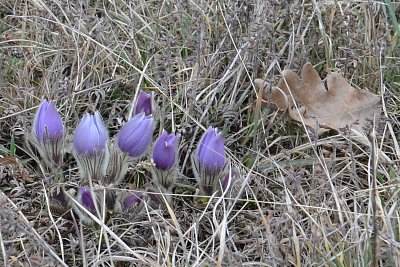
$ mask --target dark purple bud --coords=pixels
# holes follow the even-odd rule
[[[172,168],[175,164],[177,157],[178,150],[176,145],[178,144],[177,140],[179,140],[179,134],[177,137],[174,133],[168,134],[167,130],[163,130],[162,134],[157,140],[154,146],[152,157],[154,162],[157,169],[164,170],[168,170]]]
[[[219,172],[224,168],[225,162],[225,154],[224,141],[222,136],[220,132],[218,133],[217,129],[209,128],[205,133],[201,139],[198,148],[197,152],[197,156],[200,168],[202,168],[206,174],[213,174]]]
[[[64,134],[63,125],[60,117],[53,103],[50,101],[43,100],[39,108],[36,113],[34,121],[34,132],[39,142],[45,142],[46,140],[57,141],[61,140]]]
[[[135,109],[135,114],[140,114],[138,113],[144,112],[146,116],[148,116],[152,114],[152,109],[153,101],[152,94],[148,94],[143,91],[140,91],[137,101]]]
[[[80,187],[79,192],[79,200],[80,204],[90,211],[93,212],[97,209],[95,209],[95,204],[92,197],[92,194],[89,188],[87,187]]]
[[[157,193],[150,189],[148,189],[147,192],[147,194],[149,198],[150,202],[158,206],[163,204],[164,202],[163,198],[161,194],[162,193]]]
[[[108,137],[108,133],[97,110],[94,115],[90,115],[87,113],[84,115],[76,129],[73,138],[73,144],[76,151],[79,155],[94,155],[98,153],[102,153],[104,151]]]
[[[142,200],[143,194],[139,192],[135,193],[133,193],[127,196],[123,202],[123,210],[125,211],[129,209],[135,205],[140,204]]]
[[[138,157],[143,155],[146,151],[149,145],[152,141],[153,131],[153,118],[150,116],[145,116],[145,112],[141,112],[143,113],[138,114],[133,117],[123,126],[119,132],[117,139],[119,148],[130,156],[133,157]]]

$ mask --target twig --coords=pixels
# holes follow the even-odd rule
[[[377,190],[376,179],[376,171],[375,152],[376,136],[375,132],[375,128],[373,126],[372,132],[370,138],[371,138],[370,143],[371,150],[370,157],[370,176],[372,173],[372,181],[371,179],[372,187],[371,203],[372,205],[372,220],[373,224],[372,243],[372,262],[371,266],[377,267],[378,265],[378,259],[377,255],[378,251],[378,232],[376,210],[377,210],[376,197]]]

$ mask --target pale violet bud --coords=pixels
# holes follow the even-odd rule
[[[62,162],[63,151],[64,131],[63,123],[57,110],[51,101],[43,100],[36,112],[33,124],[32,131],[28,136],[28,140],[35,146],[48,169],[54,172],[59,168]]]
[[[105,175],[109,159],[109,153],[107,145],[108,139],[108,133],[98,111],[96,111],[93,116],[87,113],[85,114],[76,128],[74,133],[73,140],[74,154],[77,160],[81,173],[83,179],[102,179]]]
[[[144,112],[146,116],[152,115],[153,111],[153,98],[152,94],[145,93],[144,91],[140,91],[137,101],[135,109],[135,114],[140,114],[138,113]]]
[[[83,154],[92,155],[101,153],[105,149],[108,138],[108,133],[105,127],[98,111],[97,110],[93,116],[87,113],[84,115],[76,129],[73,138],[73,143],[76,153],[80,155],[85,155]]]
[[[148,147],[152,141],[153,131],[153,118],[150,116],[145,116],[144,112],[138,114],[133,117],[123,126],[119,132],[117,139],[118,146],[120,149],[131,157],[136,158],[141,156],[147,151]]]
[[[225,180],[224,173],[226,162],[226,158],[223,138],[221,132],[214,128],[208,128],[200,140],[196,151],[192,156],[192,164],[195,177],[200,187],[201,194],[207,195],[211,195],[215,192],[221,189],[221,184],[226,186],[229,184],[229,179]]]
[[[165,129],[157,140],[155,144],[153,149],[152,158],[157,169],[165,171],[171,169],[175,165],[177,161],[178,149],[177,144],[180,137],[178,134],[178,136],[173,133],[169,134]]]
[[[34,132],[37,138],[41,142],[45,142],[49,141],[52,142],[61,140],[63,138],[64,134],[63,124],[59,114],[53,103],[51,101],[43,100],[39,108],[36,113],[34,121]]]
[[[225,154],[224,141],[222,136],[220,132],[218,133],[217,129],[209,128],[205,133],[201,139],[198,147],[197,154],[198,161],[200,166],[206,174],[212,174],[220,172],[224,168],[225,162]]]

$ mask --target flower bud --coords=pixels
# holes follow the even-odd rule
[[[84,223],[88,225],[92,225],[95,221],[92,218],[88,212],[100,219],[102,219],[102,215],[104,214],[107,216],[104,218],[106,222],[109,214],[106,212],[108,207],[107,206],[108,199],[107,195],[109,195],[107,191],[102,190],[98,191],[99,190],[93,189],[93,190],[87,186],[80,186],[77,194],[75,200],[82,206],[80,206],[75,203],[73,204],[75,212]],[[101,204],[104,198],[106,207]],[[106,194],[104,197],[104,192]]]
[[[209,128],[204,134],[200,140],[197,150],[192,156],[192,164],[195,177],[200,187],[200,193],[209,196],[221,188],[221,182],[223,187],[229,185],[229,179],[225,181],[224,172],[226,161],[224,143],[223,137],[220,132],[213,128]]]
[[[168,134],[167,130],[163,130],[162,134],[157,140],[154,146],[152,156],[154,162],[157,169],[165,171],[170,169],[176,164],[177,160],[178,149],[177,147],[179,143],[178,141],[180,137],[179,134],[177,137],[174,133]]]
[[[142,156],[146,151],[148,147],[152,140],[153,132],[153,118],[150,116],[145,116],[145,112],[143,112],[136,115],[129,120],[121,129],[118,135],[117,139],[118,146],[122,151],[126,153],[131,157],[136,158]]]
[[[81,187],[79,188],[78,197],[78,202],[89,211],[94,214],[95,214],[96,210],[95,204],[93,198],[92,193],[89,188],[85,186],[86,187]]]
[[[50,102],[43,100],[39,108],[36,113],[34,121],[34,132],[39,142],[43,143],[48,141],[52,142],[57,141],[62,139],[64,134],[63,125],[62,121],[54,105],[50,100]]]
[[[209,128],[205,133],[201,139],[198,147],[197,154],[198,159],[200,166],[206,174],[211,174],[220,172],[224,168],[225,162],[225,154],[224,141],[221,133],[218,133],[217,129]]]
[[[87,113],[84,115],[76,129],[73,138],[73,144],[76,152],[80,155],[92,155],[100,153],[105,150],[106,143],[108,139],[108,134],[106,129],[99,114],[97,110],[94,115],[90,115]]]
[[[132,193],[130,194],[124,199],[123,204],[123,211],[133,210],[132,209],[132,208],[137,206],[142,202],[143,194],[143,193],[138,192],[136,193]]]
[[[77,160],[81,173],[83,179],[99,179],[104,178],[109,158],[109,152],[106,145],[108,140],[108,133],[103,123],[99,113],[96,111],[94,115],[85,114],[81,120],[74,133],[73,140],[73,144],[75,152],[74,154]]]
[[[173,187],[174,187],[177,174],[178,168],[176,168],[178,161],[178,151],[180,136],[173,133],[169,134],[164,129],[160,136],[156,141],[153,150],[152,155],[152,159],[154,163],[154,167],[151,169],[154,183],[157,187],[162,187],[162,189],[168,193],[171,193]]]
[[[138,113],[144,112],[147,117],[153,113],[153,98],[152,94],[148,94],[143,91],[140,91],[137,101],[135,109],[135,114],[140,114]]]
[[[35,115],[32,132],[28,134],[28,140],[35,146],[44,162],[50,171],[55,173],[62,163],[64,134],[64,130],[62,121],[54,105],[51,101],[43,100]]]

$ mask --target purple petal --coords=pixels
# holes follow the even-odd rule
[[[211,142],[214,137],[215,139],[216,134],[216,130],[210,127],[207,130],[203,135],[199,143],[200,143],[198,151],[198,156],[199,158],[203,158],[206,150],[206,146],[202,145],[203,144],[207,144]]]
[[[124,147],[124,144],[128,143],[130,138],[135,128],[136,130],[145,117],[145,115],[142,111],[142,113],[140,113],[131,118],[120,130],[118,136],[118,143],[121,149],[122,150],[121,146],[122,147]]]
[[[122,127],[118,135],[118,145],[121,150],[127,154],[132,157],[138,157],[144,154],[152,140],[153,132],[153,117],[144,117],[144,112],[136,115],[127,123]]]
[[[218,133],[216,129],[209,128],[203,136],[200,142],[197,154],[201,169],[204,168],[204,171],[209,174],[221,171],[223,169],[225,162],[225,154],[224,141],[221,133]]]
[[[94,115],[94,122],[96,126],[98,135],[99,135],[99,144],[101,144],[104,146],[102,147],[103,149],[105,145],[108,138],[108,133],[106,128],[105,127],[101,117],[98,111],[96,111]]]
[[[135,113],[138,114],[142,112],[144,112],[146,116],[148,116],[152,114],[152,95],[150,94],[145,93],[144,91],[140,91],[137,102],[135,110]]]
[[[142,199],[143,194],[139,192],[135,193],[133,193],[126,197],[123,203],[123,209],[126,210],[127,210],[133,206],[139,204],[141,201],[141,197]]]
[[[87,113],[84,115],[76,129],[73,138],[73,143],[74,147],[78,154],[84,154],[93,155],[96,153],[102,152],[104,149],[108,138],[108,134],[106,129],[101,119],[100,114],[96,111],[94,115],[90,115]]]
[[[57,141],[62,138],[64,133],[63,126],[61,119],[53,103],[43,100],[35,116],[34,125],[35,134],[38,139],[42,142],[46,140],[52,140]]]
[[[86,187],[81,187],[80,190],[79,195],[80,193],[80,201],[81,205],[85,207],[87,209],[92,212],[95,211],[95,206],[90,189]]]
[[[163,130],[163,132],[156,142],[153,151],[153,160],[157,168],[161,170],[167,170],[173,167],[175,163],[177,150],[176,143],[177,138],[175,134],[171,133],[169,135],[167,131]]]

